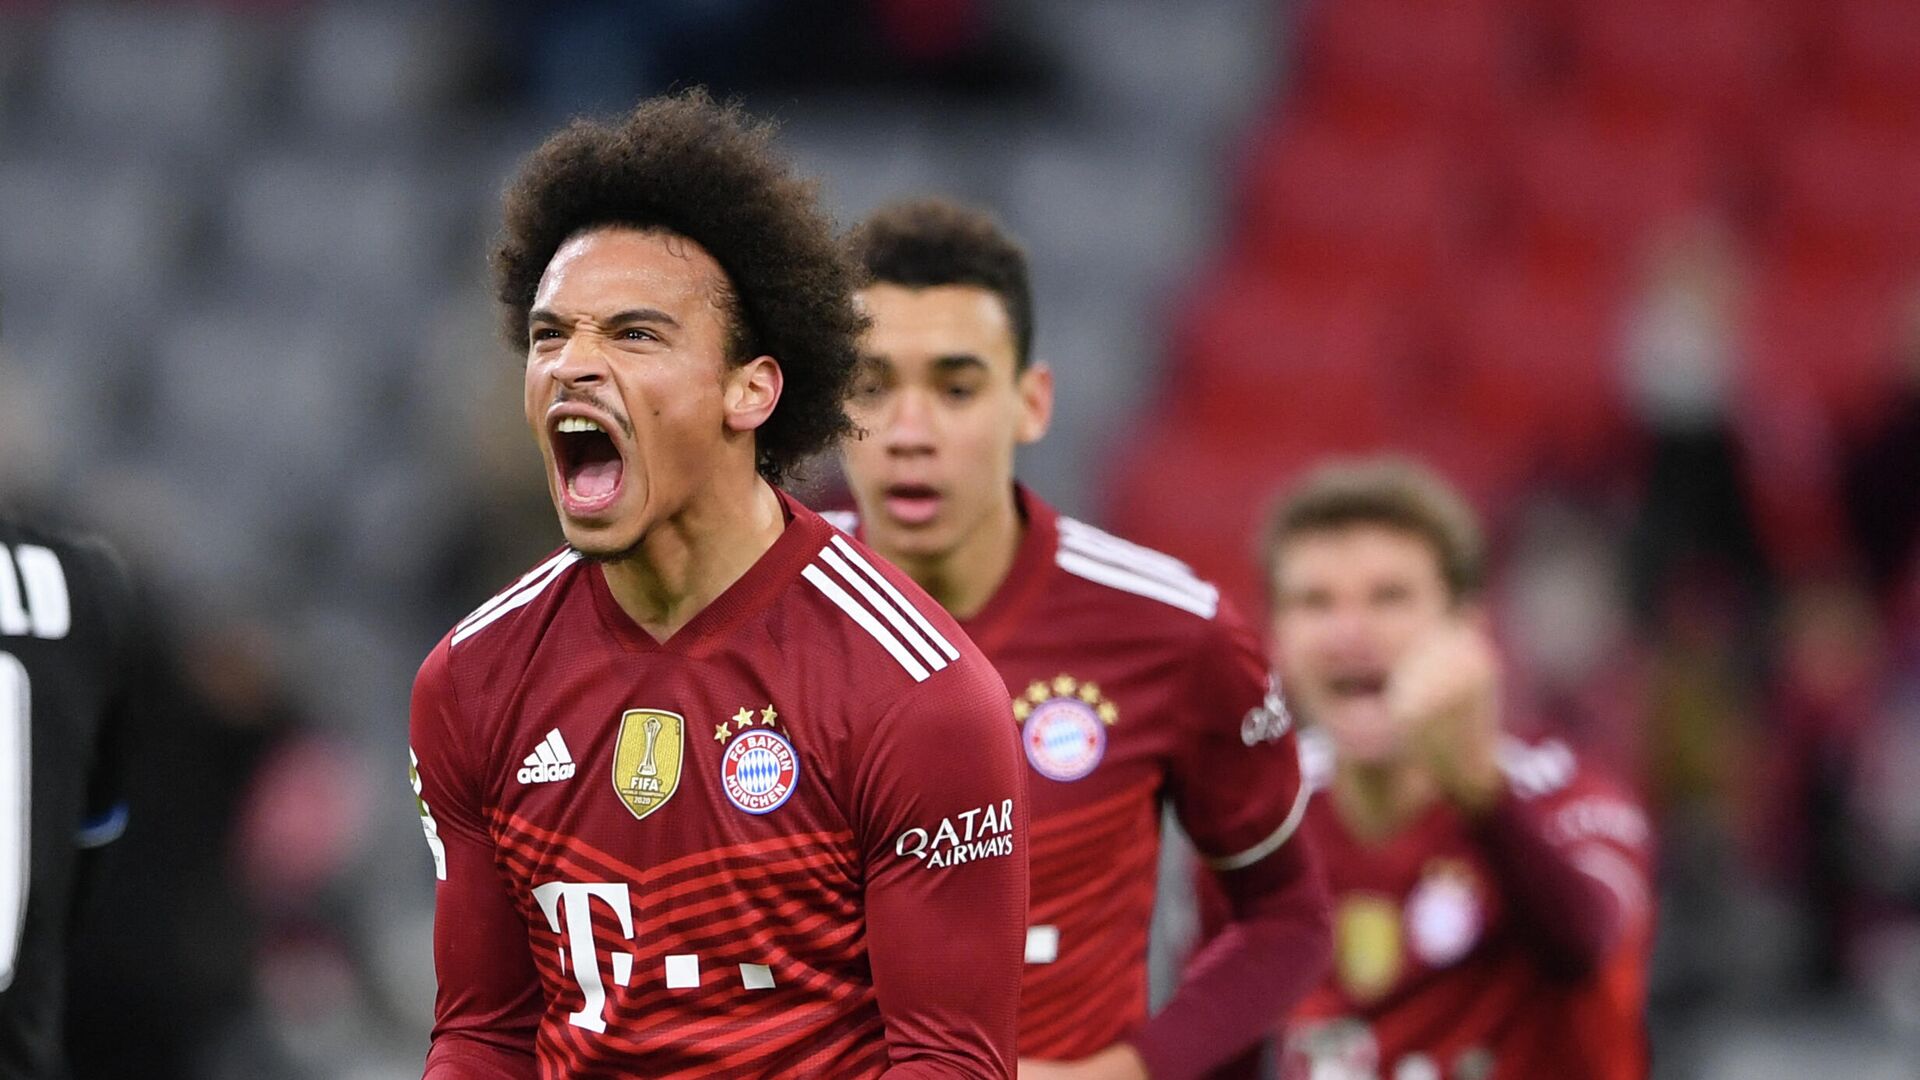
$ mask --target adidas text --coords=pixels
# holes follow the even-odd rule
[[[576,763],[569,762],[557,764],[542,763],[534,766],[523,766],[516,774],[518,781],[523,784],[559,781],[570,779],[576,774]]]

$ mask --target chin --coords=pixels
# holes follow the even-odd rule
[[[585,558],[599,562],[619,561],[634,554],[647,534],[644,528],[609,525],[588,525],[571,520],[562,513],[560,520],[563,536],[569,547]]]

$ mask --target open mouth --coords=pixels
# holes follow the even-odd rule
[[[1368,673],[1336,676],[1328,681],[1328,689],[1335,698],[1349,700],[1368,697],[1377,697],[1384,694],[1386,687],[1386,678],[1384,674]]]
[[[893,484],[886,487],[884,501],[889,515],[897,521],[909,525],[924,525],[938,514],[941,498],[939,491],[931,486],[922,484]]]
[[[617,446],[600,422],[580,416],[561,417],[553,427],[552,442],[555,465],[559,475],[564,508],[570,514],[585,515],[597,512],[612,504],[619,494],[624,474],[624,462]]]

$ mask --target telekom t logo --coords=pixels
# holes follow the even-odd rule
[[[582,1009],[569,1015],[570,1024],[599,1033],[606,1032],[606,988],[602,981],[592,921],[592,902],[598,899],[615,912],[624,939],[633,939],[633,921],[628,886],[624,883],[573,883],[557,881],[536,886],[532,892],[553,930],[567,939],[570,956],[562,954],[563,965],[570,966],[584,997]],[[634,958],[631,953],[612,953],[610,959],[615,982],[623,986],[629,984]]]
[[[559,952],[563,971],[570,967],[583,996],[583,1007],[567,1017],[572,1025],[598,1033],[607,1031],[607,989],[601,975],[601,958],[594,933],[595,901],[614,911],[623,939],[634,941],[634,923],[629,886],[624,883],[579,883],[556,881],[538,885],[531,891],[553,931],[564,939],[567,947]],[[665,987],[669,990],[699,990],[702,985],[700,956],[690,953],[667,955],[661,958]],[[742,961],[737,966],[741,987],[748,991],[773,990],[777,984],[770,965]],[[623,988],[630,985],[637,959],[632,951],[614,951],[607,956],[614,982]]]

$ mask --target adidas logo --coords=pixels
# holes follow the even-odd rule
[[[567,780],[574,776],[577,768],[560,733],[557,728],[550,731],[536,748],[535,752],[526,756],[524,766],[518,770],[516,777],[521,784],[541,783]]]

